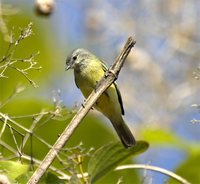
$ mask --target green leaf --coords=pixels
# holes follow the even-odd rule
[[[69,184],[81,184],[83,183],[79,180],[81,179],[76,176],[77,175],[73,175],[70,179],[68,183]]]
[[[63,184],[65,183],[64,180],[59,179],[58,176],[50,172],[47,172],[41,179],[39,182],[41,184]],[[20,177],[16,178],[16,181],[21,184],[26,184],[32,175],[34,173],[31,171],[19,176]]]
[[[29,171],[29,172],[23,174],[19,176],[15,179],[16,182],[20,184],[26,184],[30,178],[33,174],[34,172],[33,171]]]
[[[143,137],[145,140],[149,140],[149,142],[152,142],[156,144],[164,144],[168,143],[173,144],[171,143],[176,144],[181,144],[179,143],[184,144],[182,143],[183,141],[172,131],[160,129],[145,129],[143,132]]]
[[[46,184],[62,184],[66,183],[62,180],[58,178],[59,177],[54,174],[50,172],[48,172],[45,176],[42,181]]]
[[[144,129],[142,133],[144,139],[151,143],[151,145],[155,145],[164,146],[169,145],[169,146],[181,149],[190,154],[194,154],[200,152],[199,142],[191,141],[189,141],[177,135],[174,131],[166,129]]]
[[[172,130],[158,129],[145,129],[143,132],[143,138],[149,142],[156,145],[157,143],[160,146],[166,146],[166,144],[169,144],[171,146],[175,146],[177,148],[183,149],[187,151],[189,145],[187,141],[180,137],[175,134]]]
[[[125,149],[122,145],[121,143],[111,143],[104,146],[98,149],[93,155],[89,161],[88,166],[88,172],[90,180],[90,183],[93,183],[116,167],[118,164],[126,159],[131,156],[134,156],[147,150],[149,146],[150,145],[146,142],[144,141],[137,141],[137,144],[133,147],[129,149]]]
[[[189,181],[189,182],[194,183],[200,183],[200,173],[199,175],[200,171],[200,152],[193,154],[189,155],[189,156],[179,167],[176,171],[177,174],[183,177]]]
[[[17,162],[11,161],[0,161],[0,170],[5,172],[5,174],[7,174],[9,178],[13,179],[13,180],[19,176],[27,172],[29,168],[29,166],[28,165],[20,164],[22,163],[15,161]]]

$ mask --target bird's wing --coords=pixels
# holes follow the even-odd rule
[[[120,104],[122,115],[124,115],[125,114],[123,106],[123,103],[120,91],[119,90],[116,83],[114,81],[113,85],[114,84],[118,97],[118,100]]]
[[[119,103],[121,108],[122,115],[124,115],[125,114],[123,104],[122,97],[117,85],[116,82],[112,83],[114,84],[117,94]],[[108,69],[105,63],[101,60],[100,60],[102,64],[102,67],[104,71],[105,73]]]
[[[78,89],[79,89],[78,83],[77,80],[75,76],[75,71],[74,73],[74,77],[75,83]]]
[[[102,67],[105,73],[107,71],[108,69],[108,68],[104,62],[103,60],[100,60]]]

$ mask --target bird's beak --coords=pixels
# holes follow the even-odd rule
[[[66,71],[70,69],[71,67],[72,66],[68,64],[67,66],[66,64],[65,71]]]
[[[72,64],[70,59],[69,56],[66,60],[66,64],[65,71],[66,71],[72,68]]]

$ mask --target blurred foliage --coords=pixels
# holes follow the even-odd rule
[[[200,168],[199,164],[200,156],[200,149],[199,152],[194,153],[196,154],[190,154],[181,165],[177,168],[176,173],[180,175],[185,177],[185,179],[186,179],[192,183],[200,183],[200,177],[198,173],[199,173]]]
[[[173,146],[177,149],[180,149],[187,153],[187,156],[183,162],[178,167],[174,172],[183,177],[192,183],[199,183],[200,179],[198,174],[200,169],[199,161],[200,151],[199,143],[194,142],[190,142],[182,138],[177,136],[174,132],[165,130],[151,129],[144,129],[143,132],[143,138],[148,141],[151,142],[152,146],[156,146],[160,148],[162,147],[169,146]],[[169,183],[178,183],[171,179],[170,178]]]
[[[39,183],[42,184],[63,184],[66,183],[62,180],[58,178],[59,177],[54,174],[50,172],[46,172],[44,176],[41,179]],[[15,182],[17,182],[21,184],[23,184],[27,183],[29,179],[33,173],[34,172],[29,172],[31,171],[24,173],[15,179]]]
[[[152,144],[162,146],[172,146],[176,148],[182,149],[185,152],[189,154],[194,154],[192,153],[200,152],[200,148],[197,142],[188,141],[179,136],[170,130],[151,129],[150,129],[144,129],[142,132],[143,137],[145,140],[149,140]]]
[[[1,72],[0,75],[1,78],[10,78],[6,74],[9,69],[19,73],[34,87],[37,87],[36,83],[28,76],[30,75],[28,75],[31,70],[41,70],[41,67],[37,66],[38,63],[35,60],[35,56],[38,54],[32,54],[28,57],[24,59],[20,59],[14,58],[19,45],[21,44],[21,42],[32,34],[32,23],[29,23],[27,27],[23,29],[17,39],[16,37],[11,33],[9,46],[8,47],[6,51],[5,56],[4,54],[1,61],[0,72]],[[18,93],[18,91],[21,91],[20,88],[17,88],[16,93]]]
[[[11,59],[14,60],[22,60],[17,63],[18,68],[20,68],[24,66],[22,65],[26,65],[25,59],[33,56],[35,61],[33,62],[38,62],[40,67],[42,68],[42,72],[38,72],[33,70],[30,70],[28,74],[29,78],[34,81],[34,85],[41,85],[44,83],[44,79],[48,77],[47,73],[49,72],[52,67],[53,66],[51,61],[52,56],[49,54],[45,52],[45,48],[44,44],[41,43],[45,40],[43,40],[42,35],[37,32],[38,29],[35,29],[36,25],[34,25],[33,31],[33,35],[21,41],[21,42],[13,54]],[[39,94],[40,89],[32,89],[32,87],[30,87],[29,82],[24,76],[19,74],[19,71],[15,70],[12,68],[8,67],[4,75],[9,77],[0,80],[1,91],[0,96],[3,101],[8,100],[9,96],[13,91],[19,84],[23,83],[26,89],[26,93],[21,93],[21,98],[28,98],[30,93],[34,98],[38,92]],[[22,29],[28,25],[31,20],[28,16],[26,18],[21,16],[17,14],[14,20],[12,18],[9,22],[8,29],[11,30],[13,37],[17,38],[20,37],[20,29]],[[0,37],[0,42],[5,44],[0,44],[0,57],[2,57],[3,58],[8,50],[10,44],[8,43],[3,42],[2,37]],[[38,52],[43,53],[36,56],[33,55]],[[33,36],[37,34],[42,36]],[[45,64],[48,59],[49,63]],[[15,98],[11,100],[17,100],[17,98]],[[21,106],[21,104],[17,106]],[[14,47],[16,47],[15,44]]]
[[[12,68],[8,68],[5,73],[8,78],[0,78],[0,138],[2,160],[16,160],[21,159],[25,163],[35,163],[34,168],[40,162],[76,112],[76,107],[71,110],[69,103],[81,103],[75,89],[69,81],[73,78],[64,72],[64,61],[69,50],[83,45],[111,63],[124,42],[128,36],[134,35],[137,42],[136,46],[125,64],[118,80],[119,86],[122,93],[127,119],[131,122],[139,122],[133,127],[138,136],[149,142],[151,146],[149,150],[160,150],[149,158],[147,153],[140,159],[145,163],[157,160],[156,165],[161,164],[156,154],[164,155],[166,169],[170,163],[176,163],[176,160],[168,159],[169,155],[161,151],[163,147],[175,148],[183,152],[185,157],[173,167],[173,171],[193,183],[200,183],[199,174],[199,129],[199,58],[199,17],[198,2],[194,0],[188,1],[161,1],[157,0],[153,2],[147,1],[110,1],[90,0],[82,2],[78,1],[56,2],[53,14],[47,18],[36,17],[31,1],[0,1],[0,65],[1,67],[10,44],[11,32],[14,39],[19,38],[23,30],[32,23],[33,34],[20,42],[12,56],[12,60],[18,60],[18,67],[24,67],[24,61],[32,59],[42,67],[41,71],[30,70],[28,75],[40,88],[33,88],[25,77]],[[116,138],[103,122],[92,116],[87,116],[68,143],[59,158],[54,161],[53,166],[68,174],[79,173],[79,168],[69,171],[67,161],[72,169],[78,165],[69,158],[78,155],[84,155],[83,172],[87,172],[87,163],[91,155],[90,148],[97,148],[112,141]],[[126,170],[110,173],[96,183],[118,183],[122,180],[125,183],[157,182],[155,175],[149,174],[150,180],[146,180],[147,171],[138,172]],[[66,94],[50,101],[51,90],[63,89]],[[45,177],[59,181],[57,176],[48,173]],[[19,177],[19,181],[27,181],[28,176],[24,175]],[[193,103],[197,110],[190,108]],[[79,181],[76,177],[70,181]],[[62,104],[67,102],[67,108]],[[22,146],[22,139],[26,140]],[[168,183],[175,183],[171,179]],[[81,141],[83,145],[79,146]],[[69,148],[73,149],[71,153]],[[66,151],[70,152],[68,156]],[[64,98],[64,102],[60,99]]]
[[[0,174],[4,174],[10,177],[8,178],[13,181],[18,177],[23,174],[27,172],[28,172],[29,169],[29,165],[27,165],[23,164],[23,166],[20,162],[6,161],[0,161],[0,170],[3,172]]]

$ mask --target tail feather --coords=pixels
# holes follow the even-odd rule
[[[112,121],[111,119],[112,124],[114,127],[117,133],[121,140],[121,141],[126,148],[133,147],[136,143],[135,139],[127,125],[125,123],[122,117],[121,118],[119,122],[119,120],[117,121]]]

